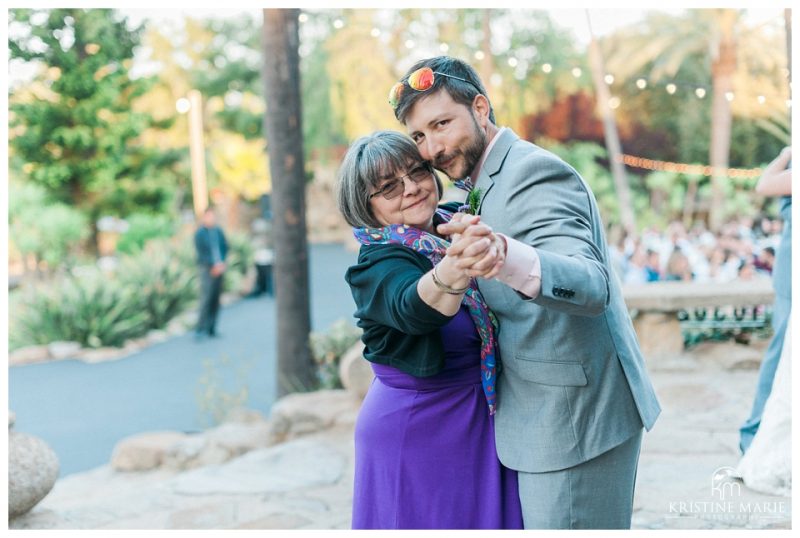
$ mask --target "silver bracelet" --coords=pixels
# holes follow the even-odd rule
[[[433,267],[432,275],[433,281],[437,288],[446,293],[453,295],[458,295],[462,294],[468,290],[469,285],[463,288],[454,288],[447,285],[442,282],[439,278],[437,272],[438,264]]]

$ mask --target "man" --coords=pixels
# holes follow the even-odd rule
[[[195,233],[194,240],[199,268],[201,291],[199,317],[194,336],[199,339],[207,335],[211,337],[216,337],[216,324],[223,282],[223,277],[226,267],[225,261],[228,248],[225,237],[220,227],[216,223],[216,217],[213,209],[209,206],[202,215],[201,225]]]
[[[611,268],[602,225],[593,193],[575,170],[554,155],[495,125],[493,111],[482,82],[470,65],[450,57],[438,57],[418,62],[390,92],[390,103],[427,161],[456,181],[466,178],[477,189],[479,218],[498,232],[496,240],[501,266],[497,279],[478,281],[481,293],[500,321],[499,340],[503,369],[498,379],[498,406],[495,425],[498,455],[503,464],[517,471],[526,528],[629,528],[642,429],[651,429],[660,411],[617,280]],[[456,220],[439,228],[442,233],[469,233],[468,220]],[[497,269],[475,265],[473,275],[493,274]]]

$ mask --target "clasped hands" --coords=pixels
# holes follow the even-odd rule
[[[437,230],[441,235],[451,236],[451,245],[447,250],[446,254],[455,260],[455,266],[469,276],[490,279],[497,275],[505,262],[506,254],[506,243],[502,237],[494,233],[491,227],[480,221],[480,216],[461,213],[455,213],[450,222],[438,226]]]

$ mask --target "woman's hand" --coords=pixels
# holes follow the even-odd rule
[[[490,279],[497,275],[505,262],[506,244],[502,237],[494,233],[488,225],[473,220],[468,224],[461,219],[454,228],[460,229],[461,233],[454,234],[454,238],[447,252],[447,256],[456,260],[455,266],[469,276]]]

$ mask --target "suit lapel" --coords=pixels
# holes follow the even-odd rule
[[[499,138],[495,143],[481,168],[477,182],[473,185],[479,190],[480,198],[478,206],[478,214],[480,214],[481,207],[484,199],[495,183],[493,177],[499,173],[503,165],[505,159],[512,145],[518,138],[512,130],[507,128],[497,135]]]

